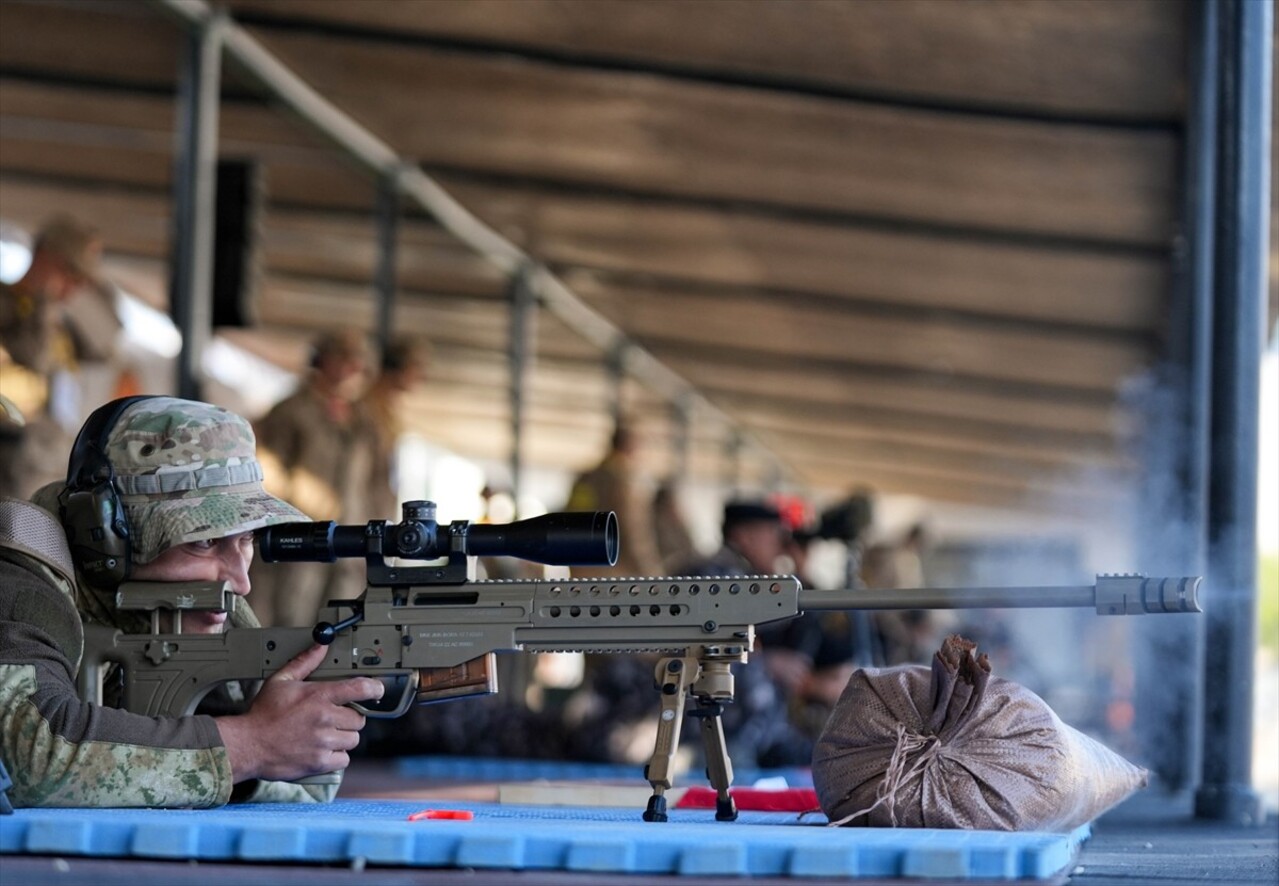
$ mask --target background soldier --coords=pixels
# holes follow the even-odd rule
[[[367,346],[363,335],[350,330],[325,335],[315,343],[309,379],[294,393],[276,405],[255,425],[264,466],[266,488],[312,516],[313,520],[366,521],[377,503],[386,503],[386,478],[377,476],[379,436],[372,417],[360,399],[366,386]],[[364,565],[351,559],[334,564],[302,563],[254,567],[253,580],[258,589],[257,610],[265,625],[299,626],[313,624],[318,610],[326,599],[358,596],[364,588]]]
[[[103,243],[95,229],[65,214],[50,219],[36,236],[30,264],[23,276],[12,284],[0,283],[0,394],[9,398],[26,420],[6,449],[9,470],[0,479],[0,495],[30,496],[37,488],[62,476],[72,433],[82,416],[75,376],[83,362],[107,360],[114,352],[119,325],[108,286],[98,276]]]

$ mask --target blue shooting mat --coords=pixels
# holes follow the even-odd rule
[[[1087,825],[1070,834],[943,830],[828,828],[819,814],[799,822],[793,813],[742,812],[737,822],[716,822],[711,810],[672,810],[668,823],[643,823],[638,809],[521,806],[449,801],[338,800],[330,804],[244,804],[209,810],[24,809],[0,818],[0,853],[249,862],[348,863],[410,867],[542,870],[628,874],[718,876],[1047,879],[1070,865],[1089,832]],[[425,807],[472,811],[474,820],[406,820]]]

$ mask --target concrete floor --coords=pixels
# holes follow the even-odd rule
[[[1073,886],[1107,886],[1148,883],[1163,886],[1184,886],[1188,884],[1279,884],[1279,820],[1272,812],[1261,826],[1244,826],[1194,819],[1189,796],[1164,797],[1147,794],[1136,796],[1095,823],[1093,837],[1086,843],[1068,881]]]

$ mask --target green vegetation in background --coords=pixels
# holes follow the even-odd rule
[[[1279,555],[1261,556],[1259,564],[1259,611],[1258,615],[1260,634],[1260,645],[1274,654],[1279,655]]]

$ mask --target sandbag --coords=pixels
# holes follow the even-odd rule
[[[915,666],[857,670],[851,677],[815,746],[812,764],[814,785],[822,808],[832,824],[1064,832],[1085,824],[1147,784],[1147,772],[1060,720],[1043,700],[1021,685],[993,676],[986,656],[974,657],[975,643],[951,635],[935,655],[931,668]]]

